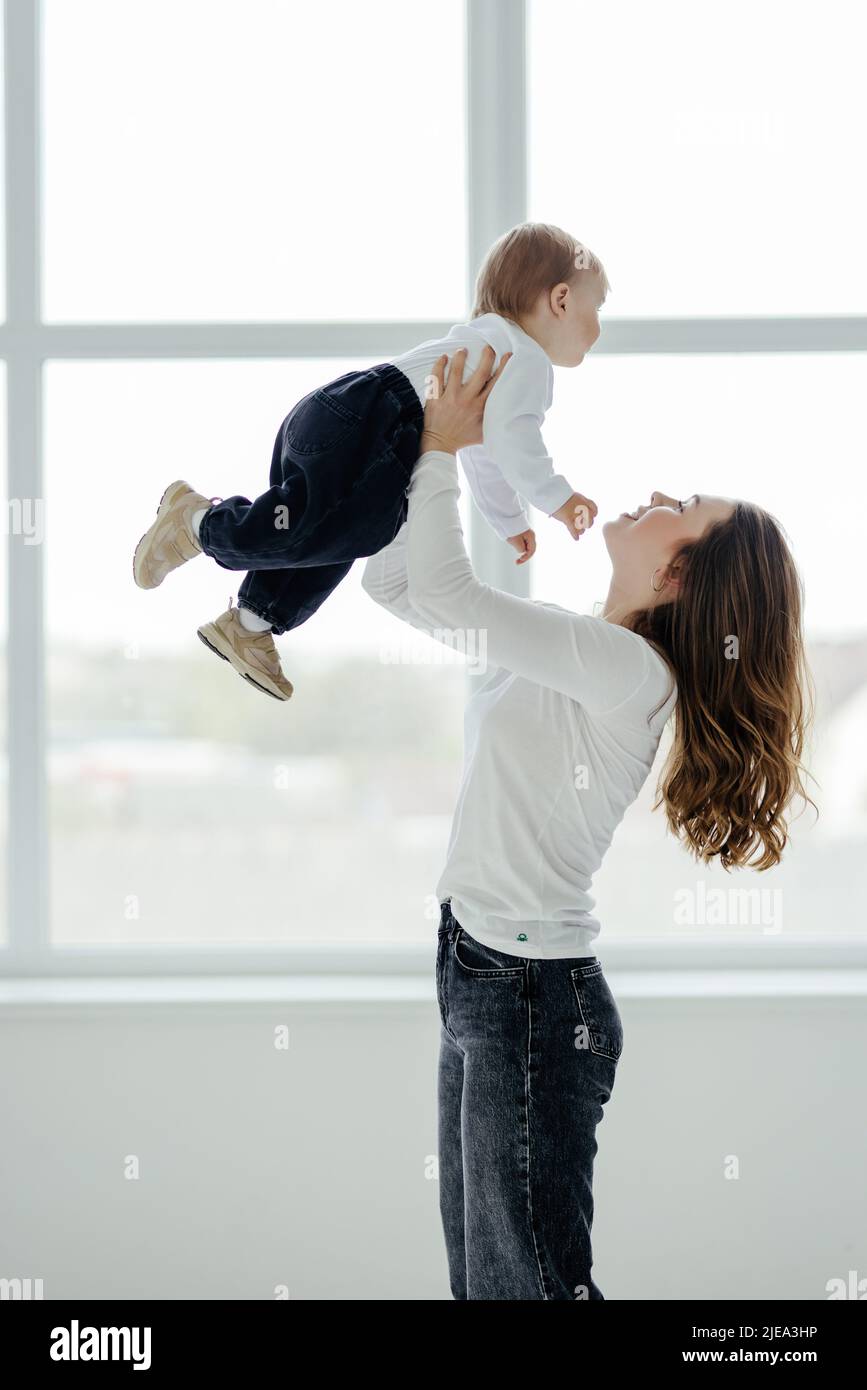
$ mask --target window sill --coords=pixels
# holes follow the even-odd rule
[[[391,1005],[436,1005],[433,973],[399,975],[346,975],[103,977],[7,977],[0,979],[0,1015],[7,1017],[42,1011],[81,1013],[133,1008],[258,1008],[280,1005],[357,1007]],[[867,998],[867,970],[620,971],[605,966],[606,975],[618,1000],[758,999],[762,1000]]]

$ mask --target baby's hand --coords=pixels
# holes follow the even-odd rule
[[[520,554],[515,564],[522,564],[529,560],[536,551],[536,540],[533,529],[528,529],[518,535],[509,538],[507,543],[516,549]]]
[[[598,509],[593,501],[576,492],[561,507],[550,515],[564,524],[574,539],[579,539],[585,530],[592,525]]]

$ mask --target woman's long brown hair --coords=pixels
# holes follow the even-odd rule
[[[726,869],[749,866],[762,871],[779,863],[788,838],[785,814],[795,794],[817,808],[800,781],[801,759],[806,731],[813,718],[815,693],[804,650],[801,580],[777,519],[753,504],[737,502],[730,519],[712,524],[698,540],[682,546],[672,560],[680,579],[678,599],[631,613],[623,624],[651,642],[668,663],[679,685],[672,745],[661,774],[654,809],[664,803],[669,827],[699,862],[718,860]]]

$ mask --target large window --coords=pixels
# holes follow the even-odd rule
[[[601,255],[612,283],[600,340],[578,372],[559,371],[545,436],[562,470],[606,512],[634,508],[654,488],[744,495],[775,512],[787,531],[805,582],[807,631],[820,702],[807,787],[821,808],[794,821],[788,858],[770,875],[700,872],[650,809],[655,775],[628,814],[594,888],[608,952],[629,964],[862,959],[867,766],[862,739],[867,642],[857,558],[865,499],[863,402],[867,341],[864,204],[858,174],[867,108],[859,67],[865,37],[862,7],[834,0],[817,16],[805,3],[709,7],[619,0],[601,7],[561,0],[325,0],[318,6],[253,0],[5,0],[3,40],[8,120],[2,139],[7,276],[0,289],[4,408],[0,495],[3,504],[0,705],[0,884],[11,907],[0,933],[3,967],[21,973],[429,970],[440,875],[460,774],[463,703],[473,676],[452,656],[379,610],[362,590],[360,563],[312,621],[277,641],[296,695],[284,706],[256,694],[196,640],[196,626],[225,609],[242,576],[196,561],[147,594],[132,584],[131,553],[167,481],[182,476],[209,496],[262,491],[278,424],[301,394],[344,370],[386,359],[468,315],[479,260],[496,235],[527,216],[565,225]],[[601,526],[576,547],[557,524],[537,518],[538,555],[519,570],[470,505],[465,486],[461,510],[476,570],[491,582],[589,612],[606,591]],[[781,930],[685,928],[674,911],[678,892],[706,885],[783,891]]]

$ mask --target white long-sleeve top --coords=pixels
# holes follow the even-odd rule
[[[519,534],[530,526],[524,500],[549,515],[561,507],[574,490],[567,479],[555,471],[553,460],[547,451],[540,429],[553,398],[553,367],[545,350],[517,324],[492,312],[452,327],[446,337],[428,340],[391,360],[411,381],[423,403],[434,363],[445,352],[450,359],[459,348],[468,348],[464,379],[474,371],[486,344],[495,349],[495,367],[504,353],[514,354],[486,402],[483,426],[483,443],[460,450],[460,460],[479,509],[502,540]]]
[[[435,889],[440,900],[450,897],[453,916],[476,939],[507,954],[540,959],[588,956],[601,925],[592,914],[591,882],[616,828],[649,774],[663,728],[676,702],[677,689],[665,661],[645,639],[607,620],[507,594],[476,579],[466,552],[457,504],[459,494],[455,456],[429,451],[417,463],[410,486],[408,519],[392,543],[367,561],[362,584],[383,607],[446,644],[485,655],[487,664],[465,709],[463,774],[444,869]]]

